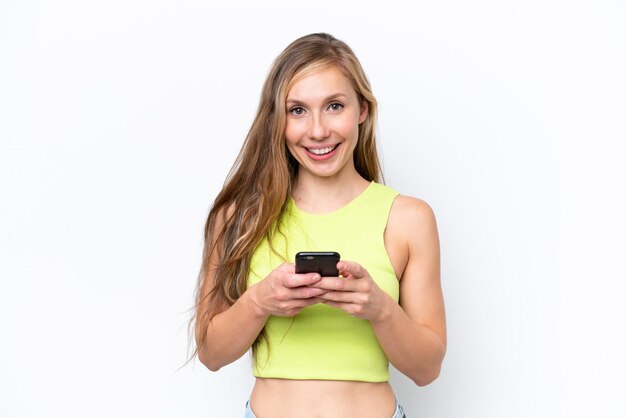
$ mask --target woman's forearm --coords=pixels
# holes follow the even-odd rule
[[[419,386],[424,386],[430,383],[438,377],[445,352],[445,344],[439,336],[429,328],[413,321],[397,303],[388,297],[383,316],[370,322],[386,355],[393,366],[411,379]]]
[[[214,316],[208,325],[205,343],[198,349],[198,358],[209,370],[216,371],[238,359],[247,352],[263,328],[269,316],[261,311],[252,300],[253,287],[251,287],[229,308]]]

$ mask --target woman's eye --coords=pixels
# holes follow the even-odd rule
[[[332,111],[337,111],[342,109],[343,107],[344,106],[340,103],[332,103],[329,105],[329,109],[334,110]]]
[[[301,107],[295,107],[291,109],[290,109],[289,113],[296,116],[302,115],[304,113],[304,109]]]

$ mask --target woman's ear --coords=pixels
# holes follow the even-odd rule
[[[369,109],[367,101],[363,100],[361,103],[360,107],[359,124],[363,123],[367,118],[369,110]]]

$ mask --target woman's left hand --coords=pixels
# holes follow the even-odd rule
[[[357,263],[343,260],[336,265],[342,277],[324,277],[316,283],[309,286],[329,290],[316,298],[323,299],[325,304],[338,308],[355,317],[372,321],[385,318],[387,303],[392,300],[373,280],[367,270]]]

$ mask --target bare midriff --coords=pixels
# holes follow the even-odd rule
[[[309,418],[318,417],[328,418],[351,417],[374,418],[392,418],[396,407],[395,396],[388,382],[373,383],[369,382],[322,380],[302,380],[257,378],[251,395],[250,406],[257,418]]]

